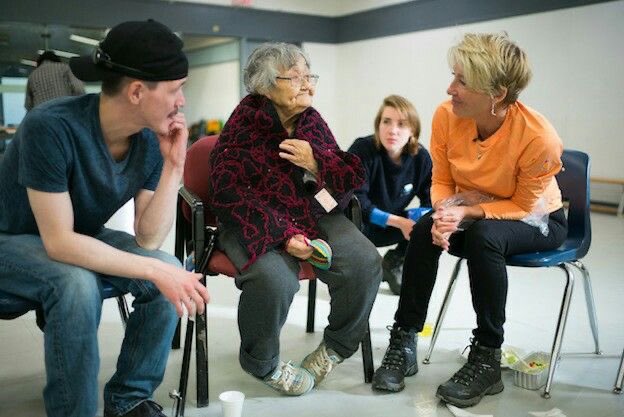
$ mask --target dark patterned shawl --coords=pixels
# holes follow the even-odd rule
[[[239,240],[249,253],[250,258],[245,268],[266,252],[282,245],[292,236],[300,233],[311,239],[318,238],[317,221],[325,212],[312,194],[305,193],[302,179],[303,169],[278,156],[279,144],[290,136],[281,123],[272,102],[264,96],[250,95],[242,100],[228,120],[211,155],[211,189],[209,205],[222,223],[239,231]],[[326,123],[315,109],[309,107],[300,116],[292,137],[308,141],[311,145],[318,167],[318,190],[326,187],[339,204],[335,210],[344,209],[353,191],[364,182],[364,170],[358,157],[340,150]]]

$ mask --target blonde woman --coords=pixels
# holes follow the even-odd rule
[[[433,118],[431,144],[433,171],[431,195],[435,212],[425,216],[414,226],[404,267],[403,286],[387,352],[373,380],[373,388],[398,392],[404,387],[404,377],[417,373],[415,334],[422,330],[437,272],[438,260],[442,251],[451,250],[467,259],[473,305],[477,318],[467,363],[446,382],[437,388],[437,397],[460,408],[475,405],[486,395],[497,394],[503,390],[500,362],[507,289],[506,256],[523,252],[553,249],[561,245],[567,235],[567,223],[562,207],[561,194],[554,176],[561,170],[562,143],[554,128],[541,114],[518,101],[519,94],[528,84],[531,74],[526,54],[504,34],[466,34],[460,42],[449,50],[449,61],[453,77],[447,91],[452,98],[438,106]],[[521,220],[542,205],[546,219],[547,234]],[[462,192],[476,192],[491,197],[487,202],[448,204]]]

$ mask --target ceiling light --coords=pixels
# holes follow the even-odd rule
[[[79,54],[72,53],[70,52],[60,50],[52,49],[53,52],[57,55],[61,57],[68,58],[79,56]],[[41,55],[44,51],[45,50],[38,50],[38,54]]]
[[[99,44],[99,41],[94,39],[74,34],[69,35],[69,39],[73,41],[90,45],[95,46]]]
[[[37,66],[36,61],[34,61],[26,59],[21,59],[20,62],[21,63],[25,65],[36,67]]]

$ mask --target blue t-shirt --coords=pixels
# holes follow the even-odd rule
[[[68,192],[73,206],[75,231],[87,235],[95,235],[111,216],[142,189],[155,190],[161,174],[163,162],[156,135],[148,129],[143,129],[132,136],[130,147],[124,159],[118,162],[113,159],[104,141],[99,118],[99,95],[91,94],[78,97],[64,98],[45,103],[28,112],[7,150],[0,166],[0,232],[15,234],[39,234],[38,230],[27,196],[26,188],[53,193]]]

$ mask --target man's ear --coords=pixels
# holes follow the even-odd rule
[[[127,86],[126,95],[130,103],[135,104],[139,103],[144,93],[146,87],[141,81],[137,80],[132,80]]]

